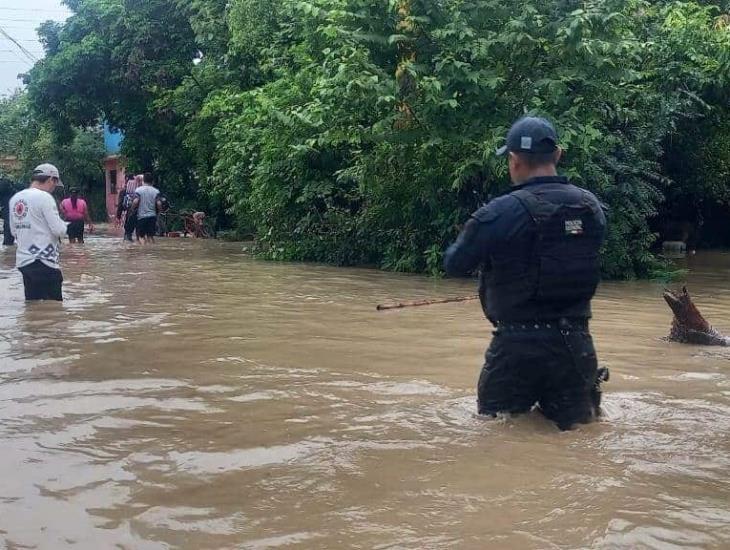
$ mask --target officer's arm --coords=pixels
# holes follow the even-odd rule
[[[472,217],[468,220],[456,241],[450,246],[445,255],[444,266],[446,273],[450,276],[466,276],[479,266],[486,254],[486,244],[485,225],[481,223]]]

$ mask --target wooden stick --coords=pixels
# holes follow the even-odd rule
[[[425,300],[402,302],[387,304],[379,304],[376,309],[380,311],[398,309],[412,307],[416,307],[440,304],[452,303],[470,301],[479,299],[479,296],[465,296],[461,297],[433,300]]]

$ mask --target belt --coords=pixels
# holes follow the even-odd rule
[[[560,318],[551,320],[497,321],[496,328],[500,331],[529,331],[558,329],[562,331],[587,331],[589,327],[589,323],[588,319],[578,318]]]

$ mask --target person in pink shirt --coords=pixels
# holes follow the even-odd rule
[[[70,221],[67,232],[70,244],[76,242],[84,244],[84,222],[86,221],[89,226],[89,232],[93,232],[94,227],[89,214],[88,206],[85,200],[79,197],[78,189],[72,188],[70,191],[70,196],[64,199],[61,203],[61,214],[65,221]]]

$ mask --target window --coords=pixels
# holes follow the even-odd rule
[[[117,170],[110,170],[109,173],[109,190],[110,194],[116,194],[117,192]]]

